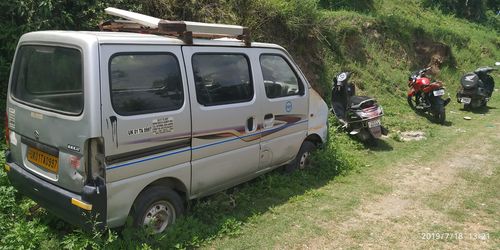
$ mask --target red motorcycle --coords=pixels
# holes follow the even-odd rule
[[[445,93],[445,89],[441,81],[431,82],[431,79],[427,77],[425,73],[430,69],[430,67],[413,72],[410,76],[408,82],[410,89],[407,96],[407,100],[409,105],[413,110],[430,113],[439,124],[444,124],[446,117],[445,106],[451,101],[450,97],[444,100],[442,97]]]

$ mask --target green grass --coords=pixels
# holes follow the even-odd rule
[[[497,249],[500,245],[500,228],[498,222],[498,218],[500,218],[500,203],[498,199],[498,183],[500,183],[500,172],[498,166],[491,176],[486,176],[466,170],[460,173],[465,183],[461,183],[461,185],[454,184],[447,188],[431,195],[426,201],[428,206],[438,213],[443,213],[450,219],[447,223],[441,224],[439,230],[434,230],[434,232],[461,232],[469,238],[479,234],[487,234],[490,238],[486,241],[492,249]],[[478,225],[476,228],[470,225]],[[434,247],[439,246],[435,243]]]
[[[458,222],[473,221],[470,214],[478,214],[478,216],[500,218],[500,203],[498,199],[498,191],[500,180],[500,169],[497,167],[493,167],[490,173],[479,172],[475,169],[467,169],[460,171],[459,176],[462,181],[430,196],[427,201],[428,205],[435,210],[443,211],[448,214],[450,218]],[[498,231],[500,228],[496,222],[491,221],[487,223]],[[500,147],[500,139],[489,139],[494,141],[494,148]],[[493,158],[488,160],[488,164],[494,166],[499,163]],[[490,121],[480,123],[480,125],[487,125]]]

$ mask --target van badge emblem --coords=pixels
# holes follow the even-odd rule
[[[293,106],[291,101],[287,101],[285,107],[286,112],[288,112],[288,113],[292,111],[292,108]]]
[[[35,139],[38,140],[39,140],[39,137],[40,135],[37,129],[36,131],[35,129],[34,133]]]
[[[76,152],[80,152],[80,147],[74,145],[68,144],[67,147],[68,149]]]

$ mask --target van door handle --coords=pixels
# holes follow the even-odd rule
[[[273,114],[271,113],[264,115],[264,128],[269,128],[274,126],[274,122],[275,118]]]
[[[247,132],[254,132],[256,129],[255,119],[254,117],[250,117],[247,119],[246,128]]]

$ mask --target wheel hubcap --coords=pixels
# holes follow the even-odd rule
[[[143,221],[144,221],[143,225],[144,227],[152,229],[155,234],[163,232],[169,224],[172,224],[175,220],[175,215],[173,205],[166,201],[159,201],[152,204],[146,211]]]
[[[309,152],[304,152],[301,157],[299,163],[299,169],[303,169],[307,166],[309,162],[309,158],[310,154]]]

